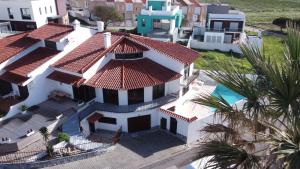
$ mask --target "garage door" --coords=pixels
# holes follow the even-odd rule
[[[131,118],[128,118],[128,132],[135,132],[139,131],[148,130],[151,128],[151,117],[150,115],[146,115],[144,116],[135,117]]]

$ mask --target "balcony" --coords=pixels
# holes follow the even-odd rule
[[[189,76],[181,82],[182,87],[183,86],[187,86],[193,82],[193,81],[199,77],[199,71],[195,71],[192,73],[193,74]]]
[[[114,105],[105,103],[93,102],[86,108],[82,110],[79,114],[79,119],[81,120],[83,119],[92,113],[96,111],[103,111],[117,113],[126,113],[137,112],[146,111],[152,109],[157,108],[161,106],[174,101],[178,99],[179,93],[174,93],[154,100],[149,102],[142,103],[130,105]]]

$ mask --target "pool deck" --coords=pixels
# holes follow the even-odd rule
[[[197,104],[191,101],[191,100],[200,96],[201,95],[211,95],[211,93],[215,90],[216,86],[217,85],[200,85],[198,80],[196,80],[191,84],[189,92],[186,93],[182,98],[178,100],[165,105],[160,108],[165,109],[167,109],[166,110],[174,106],[175,106],[175,111],[172,112],[180,116],[190,119],[194,117],[197,117],[197,119],[202,119],[211,115],[213,115],[212,109],[209,107]]]

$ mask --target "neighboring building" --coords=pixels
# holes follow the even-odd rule
[[[68,23],[68,16],[67,14],[65,0],[8,0],[10,1],[4,0],[0,0],[0,22],[10,22],[12,30],[19,31],[23,31],[35,29],[40,27],[48,23],[48,22],[52,22],[66,24]]]
[[[193,27],[194,26],[204,26],[206,22],[206,15],[207,5],[205,4],[201,4],[199,1],[195,0],[173,0],[174,4],[179,5],[184,17],[184,22],[185,22],[183,26]]]
[[[190,43],[190,47],[195,48],[208,50],[212,50],[231,51],[239,53],[241,52],[239,46],[240,44],[245,43],[249,41],[258,45],[261,48],[262,42],[261,38],[253,37],[247,37],[245,30],[245,26],[246,18],[244,13],[240,11],[234,10],[230,10],[230,6],[222,4],[212,4],[207,6],[207,14],[206,25],[201,27],[194,26],[193,30],[193,34]]]
[[[169,39],[174,40],[173,36],[177,36],[178,32],[178,28],[180,28],[182,21],[182,12],[179,8],[179,6],[172,6],[171,4],[171,0],[148,0],[147,3],[147,9],[142,9],[140,14],[138,15],[137,20],[137,29],[138,33],[142,35],[164,40],[164,39],[169,40]]]
[[[196,139],[189,139],[191,131],[188,127],[197,120],[194,113],[186,112],[178,115],[165,111],[162,107],[174,102],[183,103],[187,96],[192,82],[197,76],[194,72],[194,61],[198,58],[199,53],[176,43],[167,43],[132,34],[103,32],[103,23],[99,24],[98,33],[82,27],[76,22],[74,27],[54,24],[47,24],[29,33],[23,33],[6,37],[0,41],[0,77],[1,89],[0,108],[6,107],[8,113],[2,120],[6,121],[0,127],[1,137],[10,138],[2,140],[1,146],[16,146],[20,149],[33,141],[15,145],[21,139],[20,135],[24,134],[31,129],[37,131],[38,127],[32,128],[37,114],[30,116],[30,125],[26,126],[26,120],[20,125],[14,125],[22,115],[19,108],[23,105],[30,107],[29,114],[33,108],[38,109],[47,105],[47,101],[63,95],[68,101],[58,102],[62,105],[74,103],[83,106],[75,112],[78,117],[78,132],[80,123],[82,133],[86,136],[98,129],[115,131],[121,128],[123,132],[134,132],[146,130],[159,126],[174,133],[185,137],[189,143]],[[11,105],[3,105],[7,99],[17,98]],[[17,130],[15,134],[7,132],[8,129]],[[47,121],[43,113],[41,121]],[[23,129],[18,129],[21,125]]]

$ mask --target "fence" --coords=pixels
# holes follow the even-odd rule
[[[98,151],[104,151],[109,148],[112,144],[103,144],[103,146],[97,148],[92,150],[84,150],[76,148],[77,147],[82,147],[80,146],[87,147],[94,147],[95,142],[91,142],[89,143],[79,144],[75,146],[71,145],[66,146],[68,147],[60,148],[54,148],[50,156],[47,152],[45,147],[41,147],[39,151],[21,151],[8,154],[0,155],[0,165],[6,163],[12,164],[17,163],[22,163],[39,161],[43,161],[56,159],[58,158],[72,156],[87,153],[85,152]]]

